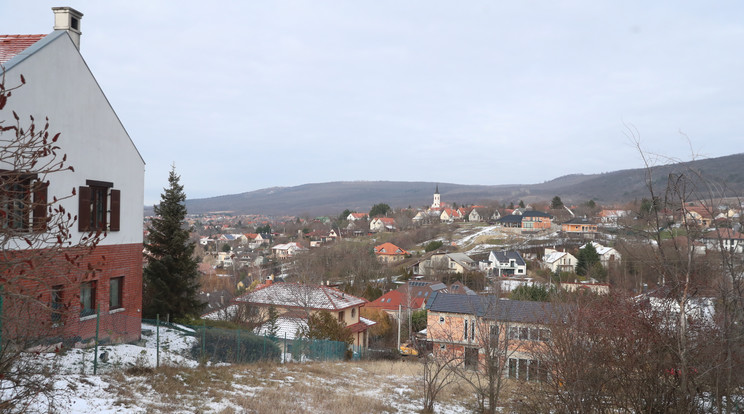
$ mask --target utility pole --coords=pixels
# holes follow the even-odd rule
[[[408,281],[407,296],[408,320],[409,336],[408,341],[409,339],[409,342],[413,343],[412,325],[411,302],[410,291],[411,287],[410,280]]]
[[[401,334],[401,306],[399,303],[398,312],[398,331],[397,340],[398,352],[400,351],[401,337],[400,338]]]

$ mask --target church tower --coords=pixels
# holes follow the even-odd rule
[[[438,188],[438,184],[437,184],[435,192],[433,196],[433,202],[431,208],[434,209],[439,209],[440,207],[440,194]]]

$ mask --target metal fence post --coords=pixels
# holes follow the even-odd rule
[[[159,314],[156,314],[156,368],[159,368],[160,352],[159,327],[160,328],[159,318]]]
[[[236,358],[236,362],[240,363],[241,362],[242,362],[240,357],[241,351],[241,340],[240,329],[238,328],[236,335],[237,335],[237,339]]]
[[[282,359],[283,364],[284,363],[286,363],[287,343],[286,337],[286,333],[285,331],[284,340],[284,351]]]
[[[0,355],[2,352],[2,330],[3,310],[3,286],[0,286]]]
[[[96,318],[96,329],[95,334],[94,357],[94,367],[93,374],[95,375],[97,374],[98,356],[99,331],[100,321],[100,303],[97,307]]]
[[[206,325],[205,321],[203,321],[202,338],[202,345],[201,354],[202,360],[204,360],[206,352]]]

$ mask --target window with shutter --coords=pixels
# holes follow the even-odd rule
[[[114,183],[90,180],[86,180],[86,186],[80,186],[78,190],[79,202],[78,227],[80,231],[120,231],[120,211],[121,195],[120,190],[112,189]]]
[[[43,232],[47,230],[47,224],[49,219],[47,215],[48,205],[48,183],[38,181],[33,184],[33,230],[36,232]]]
[[[0,228],[20,233],[32,231],[44,231],[46,227],[47,195],[46,184],[36,181],[36,175],[15,171],[0,171]]]

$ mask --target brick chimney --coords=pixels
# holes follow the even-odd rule
[[[79,51],[80,46],[80,37],[81,35],[80,24],[83,14],[80,12],[70,7],[53,7],[52,9],[54,13],[54,30],[66,30],[70,36]]]

